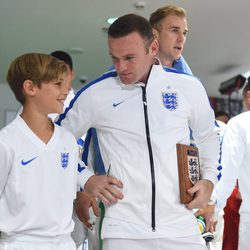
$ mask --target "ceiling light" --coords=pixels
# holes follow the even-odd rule
[[[106,22],[111,25],[112,23],[118,19],[118,17],[111,17],[107,19]]]
[[[141,1],[135,3],[135,8],[138,10],[143,10],[145,8],[146,4],[145,2]]]
[[[84,49],[79,47],[72,47],[66,50],[68,51],[68,52],[72,54],[80,54],[84,52]]]

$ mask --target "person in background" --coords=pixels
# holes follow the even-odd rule
[[[190,68],[185,60],[182,55],[186,41],[188,32],[187,15],[186,11],[181,7],[173,5],[167,5],[156,10],[151,14],[149,19],[150,23],[153,28],[154,35],[159,45],[159,51],[157,56],[162,64],[167,67],[174,68],[187,74],[193,75]],[[197,216],[201,214],[204,216],[207,221],[206,226],[206,231],[213,231],[213,221],[210,217],[210,213],[203,213],[204,209],[202,212],[198,211]],[[224,125],[219,122],[215,125],[221,128]]]
[[[230,118],[229,114],[227,112],[220,110],[216,112],[215,113],[216,120],[220,121],[226,124],[227,124]]]
[[[154,35],[159,45],[159,51],[157,55],[161,62],[161,64],[167,67],[174,68],[186,73],[192,75],[192,72],[182,55],[186,40],[188,31],[187,22],[187,15],[185,9],[178,6],[172,5],[168,5],[158,9],[151,14],[149,19],[150,23],[153,28]]]
[[[91,196],[102,198],[102,192],[108,189],[113,190],[112,186],[106,184],[117,180],[104,176],[96,176],[78,161],[79,151],[75,138],[69,132],[53,123],[47,114],[63,112],[64,102],[71,87],[70,83],[67,79],[68,70],[65,63],[49,55],[37,53],[29,53],[16,58],[10,65],[7,76],[7,80],[16,98],[24,107],[12,122],[0,131],[0,229],[1,233],[0,240],[0,248],[11,250],[31,249],[56,250],[74,250],[76,247],[70,235],[73,229],[74,224],[72,219],[73,201],[76,195],[77,184],[87,192],[91,203],[94,207],[95,201]],[[80,173],[76,171],[78,164],[84,170]],[[115,202],[108,196],[109,202]]]
[[[249,111],[250,109],[250,78],[249,76],[247,83],[244,88],[243,91],[242,96],[243,94],[243,103],[244,111]]]
[[[238,181],[236,181],[236,184],[233,190],[233,191],[227,200],[226,205],[224,208],[224,223],[223,244],[223,249],[228,250],[238,249],[239,227],[240,217],[239,210],[242,202],[241,195],[239,189]],[[244,111],[249,111],[250,109],[250,88],[249,79],[243,90],[242,94]]]
[[[72,108],[67,111],[59,118],[58,123],[72,132],[77,139],[91,127],[96,128],[106,173],[111,176],[120,177],[125,187],[121,190],[125,197],[113,206],[105,205],[105,215],[102,226],[102,237],[104,241],[104,250],[115,249],[151,249],[158,245],[160,249],[181,249],[185,247],[195,250],[207,249],[201,236],[196,219],[190,209],[206,205],[217,180],[217,158],[219,147],[217,132],[214,131],[214,114],[209,104],[206,93],[202,85],[197,79],[185,74],[176,73],[176,71],[157,64],[155,57],[158,52],[158,46],[149,23],[145,18],[134,14],[129,14],[118,18],[108,29],[108,42],[109,52],[116,70],[109,72],[80,90],[72,102]],[[190,144],[189,125],[193,130],[194,137],[200,148],[202,179],[187,191],[195,198],[185,206],[179,202],[179,190],[177,166],[176,143]]]
[[[224,136],[222,148],[222,165],[223,163],[222,177],[221,181],[217,184],[216,190],[217,198],[217,204],[216,209],[217,211],[225,206],[227,199],[232,191],[237,180],[240,193],[238,192],[234,194],[235,199],[233,209],[227,216],[226,219],[232,219],[232,211],[234,211],[234,215],[236,215],[236,222],[234,217],[234,224],[230,220],[231,225],[234,225],[234,232],[225,224],[224,235],[225,239],[223,242],[223,249],[234,249],[244,250],[249,248],[248,238],[250,227],[250,208],[249,203],[250,191],[248,177],[250,173],[249,163],[250,147],[249,141],[250,141],[249,125],[250,117],[250,85],[249,80],[243,90],[243,105],[246,111],[230,119],[227,125]],[[237,218],[240,220],[239,225],[239,229],[238,231]],[[240,216],[237,216],[237,209],[238,207]],[[239,232],[239,238],[238,240],[237,233]],[[238,249],[237,246],[237,241],[238,243]]]
[[[53,56],[56,58],[66,63],[66,64],[68,71],[67,79],[66,80],[70,82],[71,86],[72,84],[73,80],[75,76],[75,73],[73,67],[73,61],[71,55],[66,52],[61,50],[57,50],[52,52],[49,54]],[[73,99],[74,95],[74,88],[73,90],[72,86],[67,97],[64,103],[64,109],[69,106],[70,101]],[[58,115],[59,114],[50,114],[50,116],[54,121]]]
[[[61,50],[57,50],[52,52],[49,54],[56,58],[60,60],[61,60],[66,63],[68,70],[68,76],[71,82],[72,82],[75,76],[75,73],[73,67],[73,61],[71,55],[66,52]]]

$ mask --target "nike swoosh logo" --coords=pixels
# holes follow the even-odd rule
[[[116,107],[124,102],[125,101],[120,101],[122,102],[114,103],[113,102],[113,107]]]
[[[21,163],[23,166],[27,165],[28,164],[37,158],[38,157],[35,157],[27,161],[22,160]]]

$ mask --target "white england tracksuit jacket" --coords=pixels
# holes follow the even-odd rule
[[[214,113],[210,106],[207,95],[201,83],[195,78],[172,69],[164,68],[160,65],[153,65],[146,85],[142,83],[127,85],[122,84],[115,71],[108,72],[98,79],[92,82],[80,90],[70,104],[69,108],[60,116],[58,123],[73,133],[78,139],[91,127],[96,128],[98,136],[100,148],[106,171],[110,168],[109,175],[114,176],[121,180],[124,186],[122,190],[124,198],[116,204],[106,208],[103,226],[103,237],[142,238],[156,238],[170,236],[180,237],[199,233],[196,220],[192,212],[179,202],[179,190],[176,147],[176,143],[190,144],[190,128],[192,129],[194,139],[200,151],[201,177],[210,181],[215,184],[217,180],[217,169],[219,150],[219,138],[214,125]]]

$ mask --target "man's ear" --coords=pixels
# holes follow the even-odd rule
[[[34,84],[31,80],[25,80],[23,84],[23,90],[25,95],[30,96],[34,96],[36,94],[37,86],[35,85]]]
[[[159,45],[157,40],[155,39],[154,39],[151,44],[149,48],[149,52],[155,57],[158,53],[159,49]]]
[[[159,31],[154,28],[152,28],[152,31],[155,39],[158,40],[159,38]]]

